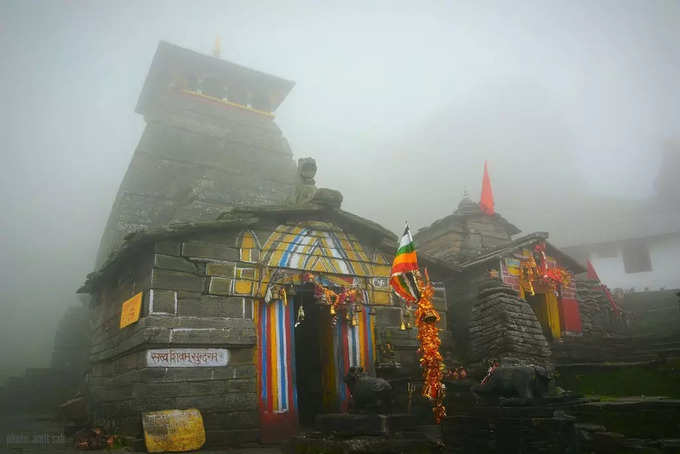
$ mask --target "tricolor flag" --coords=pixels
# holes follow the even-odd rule
[[[420,297],[420,294],[416,280],[415,273],[418,269],[417,257],[413,238],[407,223],[403,236],[402,236],[392,265],[390,283],[392,287],[399,296],[409,303],[417,302]]]

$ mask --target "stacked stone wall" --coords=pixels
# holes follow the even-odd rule
[[[470,331],[470,324],[473,306],[476,304],[478,293],[478,285],[486,279],[488,265],[479,265],[481,266],[472,267],[460,272],[456,273],[447,285],[448,307],[448,314],[449,318],[448,329],[452,337],[451,342],[455,356],[468,358],[471,350]]]
[[[513,362],[550,366],[550,360],[551,352],[540,325],[533,310],[527,302],[520,298],[515,290],[505,285],[498,279],[487,279],[479,285],[478,298],[473,306],[469,328],[472,359],[478,361],[493,359],[498,359],[506,363]]]
[[[611,311],[610,304],[601,286],[600,282],[593,280],[577,277],[576,282],[577,295],[582,323],[582,331],[584,336],[590,336],[601,337],[605,335],[609,332]]]
[[[119,244],[127,233],[150,227],[157,227],[171,222],[211,220],[231,206],[281,204],[292,194],[296,176],[296,166],[290,149],[278,126],[269,118],[187,98],[173,100],[167,108],[146,114],[147,125],[120,187],[101,241],[97,261],[100,265]]]
[[[199,232],[156,241],[119,265],[101,287],[92,311],[92,344],[90,354],[92,368],[89,379],[90,400],[95,421],[118,433],[141,438],[141,412],[192,407],[200,409],[205,421],[209,446],[229,445],[256,440],[260,431],[257,410],[255,358],[256,336],[253,320],[253,308],[260,270],[256,265],[262,254],[258,241],[265,241],[279,225],[262,221],[248,231],[256,240],[257,248],[241,250],[242,228],[228,231]],[[383,301],[383,290],[372,276],[356,278],[368,284],[370,298],[380,298],[382,303],[373,304],[369,310],[375,313],[376,350],[379,361],[383,345],[390,343],[400,376],[416,381],[422,374],[418,361],[416,327],[401,330],[401,310],[386,292],[387,300]],[[149,361],[149,349],[228,349],[229,361],[226,366],[204,367],[157,367]],[[144,293],[140,321],[122,329],[119,327],[122,303],[139,292]],[[447,316],[446,292],[442,284],[436,284],[433,302],[441,317],[439,325],[445,339]],[[406,395],[406,381],[396,383],[397,392]],[[378,256],[370,247],[364,247],[370,257]],[[370,268],[389,266],[382,263],[371,263]],[[284,243],[275,245],[278,249],[287,247]]]
[[[252,316],[252,299],[233,295],[231,283],[234,269],[239,259],[239,249],[235,247],[239,232],[224,232],[186,240],[171,240],[159,241],[127,262],[100,292],[93,310],[91,359],[92,365],[88,381],[93,420],[118,433],[135,438],[142,436],[141,412],[178,408],[198,408],[202,413],[207,433],[208,446],[232,445],[256,440],[259,432],[259,418],[256,408],[254,351],[256,339]],[[209,349],[227,349],[229,357],[227,366],[160,367],[150,362],[148,349],[194,349],[199,352]],[[122,302],[143,291],[143,303],[140,321],[121,330],[119,326]]]

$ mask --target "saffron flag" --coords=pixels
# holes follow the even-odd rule
[[[415,276],[415,273],[418,269],[417,259],[414,241],[407,224],[405,230],[400,240],[398,248],[392,265],[390,283],[395,292],[406,301],[410,303],[416,302],[420,298],[420,294]]]
[[[494,215],[494,203],[493,194],[487,167],[487,163],[485,160],[481,194],[479,206],[481,210],[485,213],[489,215]]]

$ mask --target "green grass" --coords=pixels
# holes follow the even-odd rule
[[[666,396],[674,398],[680,398],[680,359],[672,359],[663,364],[624,366],[581,366],[565,368],[561,368],[556,379],[556,384],[566,390],[577,392],[583,394],[605,396],[603,399],[627,396]]]

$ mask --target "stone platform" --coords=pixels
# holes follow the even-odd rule
[[[381,435],[385,436],[400,431],[413,431],[417,424],[415,417],[405,414],[394,414],[390,415],[374,414],[357,414],[333,413],[317,415],[315,422],[316,429],[322,433],[329,434],[341,437],[347,437],[363,435]]]
[[[373,454],[384,453],[425,454],[441,452],[443,446],[440,439],[440,431],[438,426],[419,426],[415,417],[411,415],[403,414],[384,415],[378,414],[323,414],[316,417],[316,431],[304,433],[295,437],[284,445],[283,451],[288,454],[310,454],[315,453],[352,454]]]

